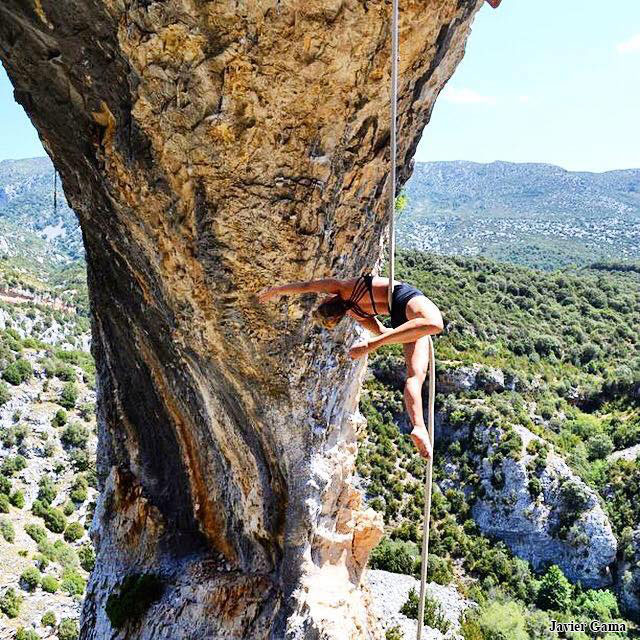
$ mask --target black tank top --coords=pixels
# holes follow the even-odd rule
[[[349,309],[353,310],[354,313],[360,317],[365,318],[373,318],[378,315],[372,290],[372,280],[373,276],[370,274],[366,274],[358,277],[358,279],[355,284],[350,297],[347,303]],[[358,304],[358,302],[368,290],[374,312],[373,314],[365,312]]]

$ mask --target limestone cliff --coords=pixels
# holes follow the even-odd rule
[[[378,632],[370,626],[359,583],[368,552],[380,536],[380,520],[360,508],[360,496],[350,484],[355,454],[358,389],[363,364],[348,360],[346,346],[354,332],[350,324],[331,335],[310,323],[311,297],[267,308],[258,306],[253,292],[273,281],[351,274],[376,265],[387,220],[389,112],[389,2],[359,0],[165,0],[4,0],[0,6],[0,57],[23,105],[60,173],[66,197],[79,217],[86,250],[93,322],[93,351],[98,366],[98,463],[102,493],[91,532],[99,553],[83,609],[81,638],[98,640],[114,634],[104,608],[108,597],[131,571],[161,576],[161,594],[139,620],[126,617],[119,638],[373,638]],[[399,124],[400,182],[409,177],[411,157],[437,96],[461,58],[472,17],[482,0],[402,1]]]

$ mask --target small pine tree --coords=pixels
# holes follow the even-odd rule
[[[572,590],[570,583],[564,575],[561,569],[557,565],[553,565],[547,570],[540,583],[537,598],[537,603],[540,608],[547,610],[564,611],[568,609],[570,605]]]

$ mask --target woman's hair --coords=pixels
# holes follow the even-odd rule
[[[348,301],[341,299],[340,296],[336,295],[320,304],[313,312],[313,316],[314,320],[326,328],[332,329],[342,320],[350,306]]]

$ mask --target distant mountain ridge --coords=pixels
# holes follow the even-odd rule
[[[406,186],[408,206],[399,221],[400,245],[448,254],[479,255],[541,267],[554,267],[573,262],[583,264],[597,258],[640,259],[640,169],[617,170],[603,173],[573,172],[549,164],[496,162],[485,164],[463,161],[416,163],[413,174]]]

